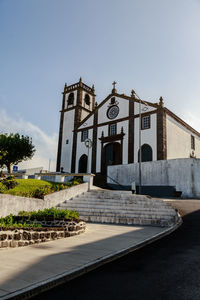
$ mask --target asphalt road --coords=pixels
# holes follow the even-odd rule
[[[189,299],[193,300],[200,299],[200,210],[191,213],[190,203],[184,206],[184,213],[186,214],[183,218],[183,225],[176,231],[170,235],[144,248],[134,252],[118,260],[101,267],[83,276],[49,291],[32,298],[36,300],[55,299],[86,300],[130,300],[147,299],[158,300]],[[199,201],[199,210],[200,208],[200,199]]]

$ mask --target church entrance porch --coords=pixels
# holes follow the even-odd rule
[[[107,166],[112,165],[117,165],[122,163],[122,146],[120,143],[116,142],[112,143],[110,143],[105,145],[102,150],[102,160],[101,173],[103,174],[107,174]]]

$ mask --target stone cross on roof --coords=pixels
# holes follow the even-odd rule
[[[112,84],[113,86],[112,93],[116,93],[117,92],[115,86],[117,83],[115,80]]]

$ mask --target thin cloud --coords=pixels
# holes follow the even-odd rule
[[[23,118],[19,117],[19,119],[15,118],[11,118],[5,110],[0,110],[0,133],[17,133],[27,135],[32,138],[32,141],[35,146],[36,150],[34,157],[30,160],[25,161],[19,164],[19,168],[45,167],[43,168],[48,170],[49,166],[49,159],[51,159],[51,171],[55,170],[56,161],[57,141],[58,137],[55,133],[50,136],[48,135],[37,126],[28,121],[24,120]]]

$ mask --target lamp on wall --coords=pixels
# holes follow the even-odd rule
[[[85,140],[85,145],[88,149],[88,153],[87,166],[87,175],[89,171],[89,151],[92,146],[92,140],[88,138]]]

